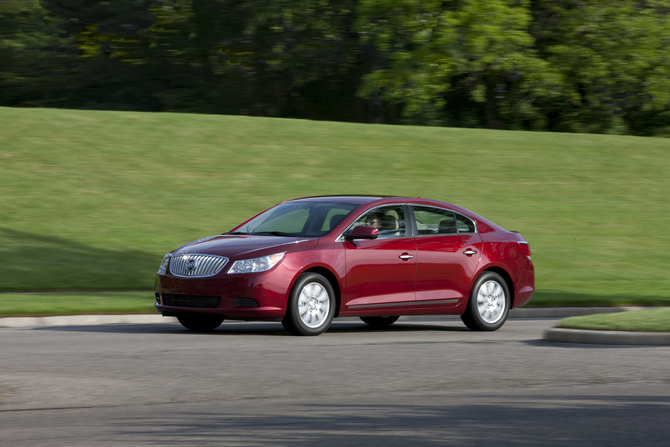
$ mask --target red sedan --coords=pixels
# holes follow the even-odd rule
[[[165,316],[176,316],[185,327],[197,331],[213,331],[224,319],[243,320],[279,320],[290,333],[298,335],[317,335],[327,330],[334,317],[359,317],[367,324],[378,327],[389,326],[403,315],[459,315],[471,330],[487,331],[498,330],[506,320],[510,309],[527,304],[534,291],[534,272],[529,245],[518,232],[509,231],[463,208],[443,202],[418,198],[373,196],[324,196],[302,198],[284,202],[266,210],[226,233],[191,242],[166,255],[156,277],[156,309]]]

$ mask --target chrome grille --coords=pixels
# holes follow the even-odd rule
[[[183,277],[205,277],[215,275],[221,271],[228,261],[228,258],[221,256],[198,254],[190,254],[186,255],[175,255],[170,258],[170,271],[173,275]]]
[[[163,298],[167,306],[202,308],[216,308],[219,306],[220,298],[221,297],[188,295],[170,294],[163,294]]]

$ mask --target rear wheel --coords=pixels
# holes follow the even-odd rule
[[[466,313],[460,317],[465,324],[470,330],[481,331],[494,331],[500,328],[505,322],[508,316],[511,298],[507,284],[503,278],[498,274],[494,272],[486,272],[477,279],[471,293]]]
[[[399,316],[386,316],[384,317],[360,317],[362,321],[373,327],[378,328],[383,328],[388,327],[398,320]]]
[[[224,320],[223,316],[210,314],[185,314],[177,316],[180,323],[185,327],[196,332],[210,332],[217,328]]]
[[[330,325],[334,316],[336,303],[333,288],[327,279],[318,273],[307,273],[300,276],[292,289],[287,308],[287,312],[282,322],[283,326],[293,335],[318,335],[326,331]]]

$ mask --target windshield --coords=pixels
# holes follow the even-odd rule
[[[248,234],[305,237],[319,237],[326,234],[355,209],[359,208],[360,204],[336,202],[299,201],[297,202],[286,202],[268,210],[235,230],[230,234]]]

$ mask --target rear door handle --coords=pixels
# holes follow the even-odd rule
[[[399,256],[400,259],[405,260],[411,259],[415,256],[405,253]]]
[[[468,249],[463,252],[463,253],[468,256],[470,256],[478,253],[477,252],[477,251],[472,249]]]

